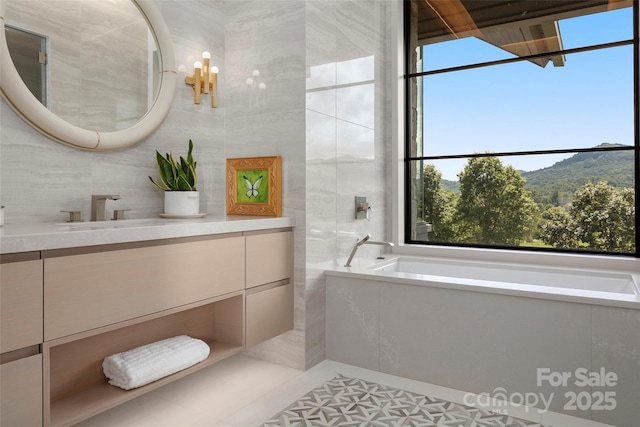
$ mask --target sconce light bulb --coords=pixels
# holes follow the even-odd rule
[[[219,73],[219,70],[217,66],[212,66],[210,69],[210,71],[213,73],[217,73],[215,74]]]
[[[199,69],[203,68],[202,67],[202,63],[200,61],[196,61],[195,63],[194,61],[194,68]]]
[[[266,84],[264,83],[260,83],[259,85],[259,89],[266,89]]]
[[[248,86],[253,85],[254,82],[252,78],[247,78],[246,81],[246,83]]]
[[[256,77],[260,76],[260,71],[256,69],[254,70],[253,71],[253,76]]]
[[[211,55],[210,52],[206,51],[205,50],[202,54],[202,58],[205,59],[210,59]]]

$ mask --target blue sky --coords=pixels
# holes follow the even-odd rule
[[[565,67],[554,67],[550,62],[544,69],[527,61],[424,77],[425,155],[467,154],[477,152],[489,152],[593,147],[604,142],[633,145],[633,92],[632,45],[615,48],[567,55]],[[565,49],[632,38],[632,9],[626,8],[619,10],[560,21],[559,27]],[[426,46],[424,52],[425,70],[507,58],[512,55],[474,37]],[[542,156],[504,157],[503,163],[512,165],[520,170],[538,170],[570,156],[566,155]],[[434,163],[445,179],[458,180],[456,175],[464,166],[467,160],[450,160]]]

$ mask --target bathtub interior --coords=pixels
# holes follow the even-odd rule
[[[497,263],[491,264],[469,261],[438,260],[434,259],[413,257],[396,257],[374,265],[369,268],[381,272],[398,273],[422,276],[433,276],[481,280],[499,282],[584,290],[592,291],[640,295],[638,285],[631,274],[556,268],[519,266],[502,265]]]

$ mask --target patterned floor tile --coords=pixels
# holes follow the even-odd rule
[[[431,426],[464,427],[545,427],[540,424],[526,421],[506,415],[496,414],[492,412],[422,395],[415,393],[362,380],[340,375],[316,388],[262,425],[262,427],[398,427],[402,426],[413,427]]]

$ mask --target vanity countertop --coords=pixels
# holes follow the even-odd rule
[[[215,215],[208,215],[202,218],[176,219],[165,219],[161,218],[97,222],[61,223],[6,224],[0,228],[0,253],[3,254],[119,243],[194,236],[290,227],[295,226],[295,219],[288,217],[258,217]]]

